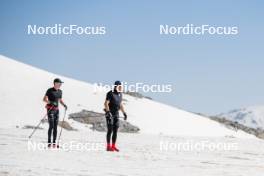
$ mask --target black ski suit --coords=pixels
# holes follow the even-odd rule
[[[47,104],[47,112],[49,125],[48,134],[48,143],[51,143],[51,137],[53,131],[53,143],[56,143],[57,133],[57,129],[59,118],[59,113],[58,102],[62,97],[62,92],[59,88],[59,90],[54,89],[56,88],[51,88],[49,89],[48,89],[45,95],[47,96],[49,101],[53,103],[51,104]]]
[[[116,142],[118,129],[119,127],[119,111],[122,100],[122,93],[118,92],[115,90],[113,91],[109,91],[106,96],[106,100],[109,101],[109,109],[112,116],[112,118],[106,118],[107,128],[107,132],[106,139],[108,144],[109,144],[111,139],[111,134],[112,136],[112,143],[115,144]]]

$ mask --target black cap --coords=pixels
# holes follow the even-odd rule
[[[122,85],[121,81],[115,81],[114,85],[116,86],[121,85]]]
[[[62,79],[57,78],[55,80],[54,78],[54,83],[65,83],[60,80]]]

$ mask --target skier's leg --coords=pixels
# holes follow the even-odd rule
[[[111,137],[112,133],[113,129],[112,131],[112,126],[110,125],[108,125],[107,130],[106,141],[107,139],[107,144],[110,144]]]
[[[49,112],[48,115],[49,128],[48,131],[48,142],[50,145],[51,141],[51,136],[53,128],[53,118],[54,118],[52,113]]]
[[[54,121],[53,134],[53,143],[55,144],[56,143],[57,133],[57,128],[58,124],[59,114],[58,110],[57,110],[54,117]]]
[[[117,139],[117,133],[118,129],[116,128],[114,128],[113,131],[112,140],[112,144],[115,144]]]
[[[119,126],[119,120],[120,119],[116,118],[114,120],[113,130],[112,141],[112,149],[115,151],[119,151],[118,147],[117,149],[116,146],[117,134]]]
[[[110,142],[112,133],[113,125],[111,124],[111,120],[109,119],[106,120],[107,128],[106,140],[107,142],[107,151],[112,151]]]
[[[110,144],[111,135],[112,133],[112,129],[108,129],[107,132],[106,138],[107,142],[107,144]]]

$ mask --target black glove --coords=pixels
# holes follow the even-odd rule
[[[111,119],[112,115],[110,111],[107,111],[105,114],[106,119]]]
[[[127,120],[127,116],[126,112],[123,113],[124,117],[125,122]]]
[[[107,127],[109,125],[113,125],[114,123],[114,119],[112,118],[106,118]]]
[[[58,105],[58,103],[56,102],[49,102],[50,105],[55,106],[57,107]]]
[[[113,125],[114,122],[113,121],[112,115],[110,111],[107,111],[105,114],[107,125]]]
[[[66,104],[63,105],[66,111],[68,108]]]

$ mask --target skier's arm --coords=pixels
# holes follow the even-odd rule
[[[124,116],[124,120],[127,120],[127,115],[124,109],[124,106],[122,102],[121,101],[120,109],[122,112]]]
[[[109,100],[105,100],[104,107],[105,107],[105,111],[108,112],[110,111],[109,106],[110,101]]]
[[[66,105],[62,99],[59,99],[60,104],[64,106]]]
[[[124,115],[125,112],[123,103],[121,101],[120,108],[121,111]]]
[[[43,101],[48,104],[49,104],[48,96],[45,95],[43,98]]]
[[[68,107],[67,106],[62,99],[59,99],[60,104],[63,106],[65,106],[63,107],[67,110]]]

